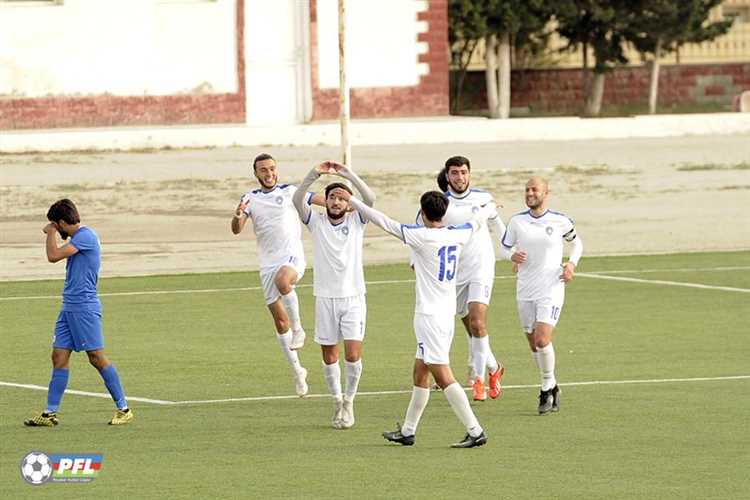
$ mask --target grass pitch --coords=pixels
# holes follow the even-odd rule
[[[403,419],[409,395],[415,341],[411,329],[414,294],[411,271],[404,265],[368,267],[368,320],[356,426],[347,432],[330,429],[330,397],[241,400],[294,394],[290,372],[279,351],[255,273],[166,276],[102,279],[106,351],[117,366],[136,417],[134,424],[115,429],[106,425],[113,408],[111,400],[68,393],[63,399],[58,428],[26,429],[21,421],[44,407],[46,392],[0,384],[0,498],[288,498],[454,498],[471,497],[528,498],[746,498],[748,490],[750,378],[721,378],[750,375],[750,337],[745,317],[750,309],[750,252],[583,259],[579,271],[601,277],[579,275],[568,288],[565,307],[554,340],[563,395],[560,414],[536,416],[538,377],[516,319],[513,279],[506,263],[499,263],[489,322],[493,351],[507,366],[502,399],[472,404],[490,439],[484,448],[454,451],[447,446],[464,432],[441,393],[434,391],[411,449],[387,444],[379,434]],[[0,285],[0,321],[3,345],[0,382],[47,386],[50,371],[49,350],[63,281],[13,282]],[[93,483],[28,485],[20,477],[19,462],[31,449],[49,453],[98,452],[104,455],[101,472]],[[313,342],[313,306],[310,271],[299,289],[303,318],[309,337],[301,358],[308,371],[311,394],[326,395],[318,348]],[[74,355],[68,389],[104,393],[102,380],[81,354]],[[459,327],[452,351],[453,368],[463,381],[467,344]],[[161,404],[134,401],[133,397],[193,403]],[[678,283],[708,285],[704,288],[685,287]],[[635,383],[580,384],[595,381]]]

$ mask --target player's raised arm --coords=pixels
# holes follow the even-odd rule
[[[56,237],[58,230],[56,223],[50,222],[43,228],[43,231],[46,235],[46,254],[49,262],[55,263],[77,253],[78,249],[69,243],[66,243],[58,248]]]
[[[402,224],[390,218],[381,212],[373,208],[368,206],[362,201],[351,195],[343,189],[336,189],[337,195],[349,201],[350,205],[362,215],[365,219],[369,220],[386,232],[396,237],[402,241],[404,241],[402,230],[401,231]]]
[[[350,181],[360,194],[362,200],[367,206],[372,207],[376,199],[376,195],[366,183],[354,172],[344,165],[335,162],[331,162],[336,174]]]
[[[306,224],[310,219],[310,214],[312,211],[309,204],[305,202],[305,197],[310,187],[323,174],[332,170],[332,167],[329,166],[329,162],[324,162],[310,170],[297,188],[292,197],[292,201],[301,221]],[[314,197],[318,195],[313,195],[309,201],[314,202]]]
[[[248,195],[244,195],[235,210],[231,223],[231,229],[233,234],[239,234],[243,229],[246,223],[248,216],[248,206],[250,199]]]

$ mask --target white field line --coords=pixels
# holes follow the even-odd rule
[[[606,275],[615,274],[632,274],[666,272],[716,272],[742,270],[749,270],[750,266],[726,266],[724,267],[693,268],[659,269],[625,270],[599,271],[587,273],[577,273],[578,276],[607,279]],[[185,289],[100,293],[99,297],[141,296],[146,295],[214,293],[250,291],[258,291],[263,288],[257,285],[250,287],[219,288],[209,289]],[[0,297],[0,301],[39,300],[49,300],[60,299],[60,295],[34,296]],[[416,282],[412,279],[405,280],[390,280],[368,281],[366,285],[406,284]],[[729,287],[713,287],[706,285],[695,285],[699,288],[713,288],[731,291],[747,291],[744,289],[737,289]],[[684,286],[679,282],[675,282],[648,280],[643,281],[647,282],[679,286]],[[495,276],[496,280],[514,279],[516,275]],[[296,285],[300,288],[309,288],[314,285],[308,283]],[[624,282],[631,279],[623,278]],[[612,277],[611,279],[620,279]]]
[[[746,380],[750,379],[750,375],[680,378],[651,379],[614,380],[586,381],[561,383],[560,386],[567,387],[601,385],[657,384],[662,383],[683,383],[713,381],[723,381]],[[210,404],[230,402],[246,402],[280,400],[290,400],[314,398],[328,398],[331,394],[309,394],[303,398],[295,395],[261,396],[203,400],[170,401],[128,396],[127,400],[162,405],[187,405]],[[371,396],[390,395],[411,394],[412,390],[391,390],[387,391],[366,391],[358,392],[356,396]],[[47,387],[37,385],[6,382],[0,382],[0,386],[47,391]],[[107,393],[96,393],[84,391],[66,390],[66,394],[70,394],[110,399],[112,397]],[[503,385],[503,389],[533,389],[538,388],[538,384],[528,384],[524,385]],[[469,392],[472,388],[465,388]]]
[[[618,276],[611,276],[602,274],[584,273],[577,273],[576,276],[605,280],[629,282],[671,286],[691,288],[715,290],[745,293],[750,293],[750,289],[732,287],[709,285],[695,283],[660,280],[654,280],[634,278]]]
[[[31,384],[24,384],[0,381],[0,386],[13,387],[34,390],[47,392],[48,387]],[[66,389],[65,394],[69,394],[93,397],[100,398],[111,399],[111,395],[108,393],[99,393]],[[128,396],[127,399],[129,400],[160,405],[170,405],[175,403],[171,401],[153,399],[138,397],[132,397]]]

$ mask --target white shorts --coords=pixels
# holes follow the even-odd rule
[[[417,347],[416,358],[421,360],[426,364],[430,364],[449,365],[449,354],[454,334],[454,314],[442,316],[415,313],[413,324],[417,343]]]
[[[489,305],[491,298],[494,281],[491,277],[490,279],[481,281],[472,281],[457,285],[456,294],[456,306],[457,314],[462,318],[466,317],[469,312],[469,304],[473,302]]]
[[[316,297],[315,312],[315,342],[324,346],[336,345],[341,341],[363,341],[365,333],[366,315],[366,306],[365,295],[352,297],[338,298]]]
[[[537,322],[548,324],[554,327],[558,322],[564,302],[564,293],[559,293],[549,297],[545,297],[534,300],[519,300],[517,304],[520,322],[525,333],[532,333]]]
[[[275,279],[278,272],[282,267],[290,267],[296,271],[298,276],[297,281],[301,280],[305,271],[306,263],[303,256],[290,255],[286,260],[275,266],[261,269],[260,272],[261,285],[263,290],[263,294],[267,305],[274,303],[282,296],[275,283]]]

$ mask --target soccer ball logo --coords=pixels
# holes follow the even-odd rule
[[[26,481],[33,485],[39,485],[49,480],[52,474],[52,465],[48,456],[40,452],[31,452],[23,458],[21,465],[21,474]]]

